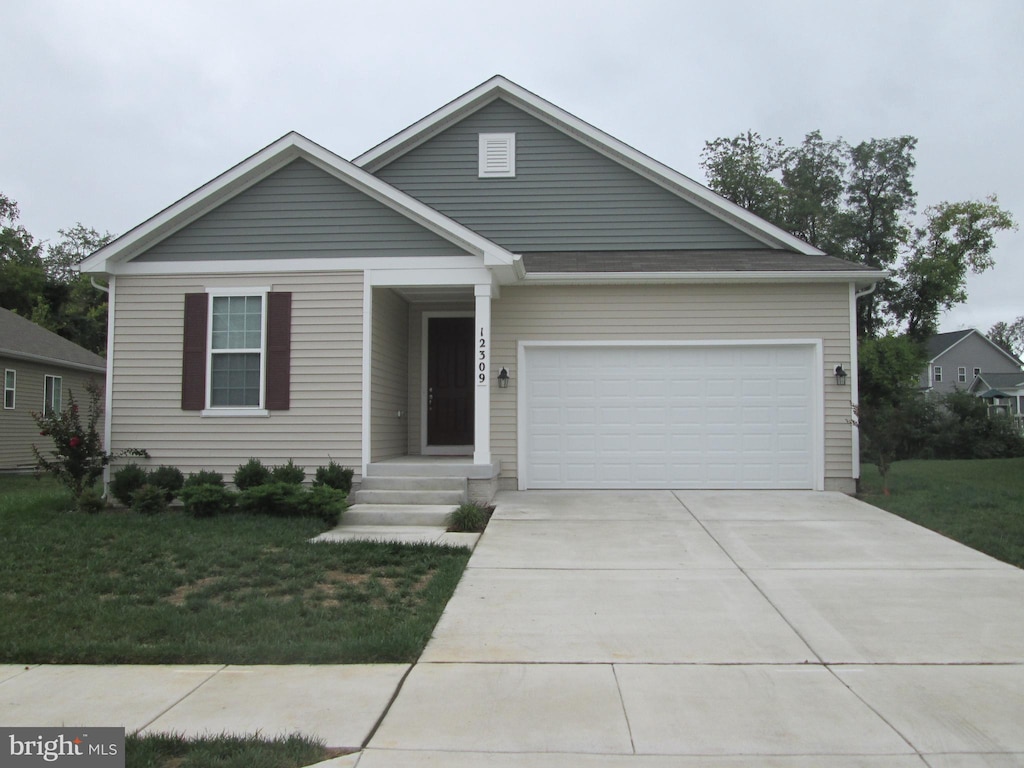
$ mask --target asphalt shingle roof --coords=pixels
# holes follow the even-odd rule
[[[974,332],[974,328],[937,334],[928,339],[927,344],[927,350],[929,359],[933,359],[938,356],[966,336]]]
[[[545,252],[523,253],[523,260],[527,273],[676,272],[828,272],[863,271],[866,275],[876,271],[867,266],[830,256],[800,254],[792,251],[763,249],[759,250],[699,251],[605,251],[583,252]]]
[[[0,355],[24,359],[36,360],[40,359],[103,371],[107,370],[104,358],[89,351],[60,336],[37,325],[9,310],[0,308]]]

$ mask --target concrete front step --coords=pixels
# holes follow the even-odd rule
[[[389,491],[452,491],[465,493],[467,489],[467,479],[463,477],[423,477],[401,476],[368,476],[363,478],[360,484],[360,491],[376,491],[380,490]]]
[[[354,504],[395,505],[452,505],[457,506],[466,502],[467,494],[465,489],[456,491],[452,490],[360,490],[353,493],[352,500]]]
[[[412,457],[405,460],[393,460],[371,463],[367,466],[366,477],[464,477],[471,480],[496,478],[500,472],[500,465],[496,463],[476,465],[469,459],[450,459],[437,457],[418,461]]]
[[[455,505],[405,505],[356,503],[343,513],[340,528],[353,526],[447,526],[447,516],[458,507]]]

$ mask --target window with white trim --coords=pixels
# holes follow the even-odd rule
[[[264,295],[211,295],[210,320],[209,407],[214,408],[263,408],[264,354]]]
[[[515,164],[516,149],[515,144],[515,133],[480,133],[479,138],[479,160],[478,177],[487,178],[515,177],[516,173]]]
[[[16,401],[16,371],[12,369],[5,369],[4,378],[4,409],[10,410],[15,409]]]
[[[958,367],[957,375],[957,379],[959,383],[966,383],[967,375],[966,371],[966,367]]]
[[[942,382],[942,366],[934,366],[933,371],[933,380],[936,384]]]
[[[62,376],[45,375],[44,380],[44,391],[43,414],[48,415],[61,412],[62,406]]]

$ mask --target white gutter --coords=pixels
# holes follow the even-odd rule
[[[797,272],[779,270],[775,271],[684,272],[537,272],[529,273],[523,278],[526,282],[542,284],[575,283],[656,282],[707,283],[712,282],[845,282],[860,280],[868,277],[862,272],[829,271]],[[874,290],[874,283],[871,288],[858,296],[867,294]]]

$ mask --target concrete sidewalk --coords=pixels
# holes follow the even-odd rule
[[[771,768],[969,768],[1024,765],[1024,572],[838,493],[670,492],[506,492],[418,665],[233,666],[0,666],[0,723],[7,725],[118,725],[141,732],[312,734],[337,747],[367,748],[329,762],[338,768],[395,766],[644,768],[767,766]]]
[[[840,494],[699,492],[501,493],[496,512],[430,642],[358,763],[359,768],[438,766],[640,766],[957,767],[1024,765],[1024,572]]]

